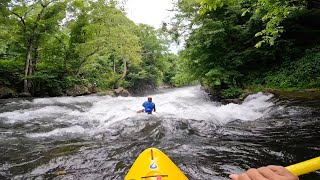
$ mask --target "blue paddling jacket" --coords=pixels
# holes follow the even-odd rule
[[[149,114],[152,114],[152,110],[154,110],[154,113],[156,111],[155,104],[153,102],[147,101],[143,103],[142,106],[146,109],[144,111]]]

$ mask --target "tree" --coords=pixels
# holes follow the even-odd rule
[[[124,1],[107,0],[98,0],[94,1],[88,0],[5,0],[0,2],[0,11],[1,15],[0,22],[0,39],[4,42],[0,46],[0,72],[1,76],[0,86],[11,86],[21,92],[22,80],[24,92],[34,95],[49,95],[53,96],[65,94],[69,88],[81,87],[90,87],[90,83],[97,82],[99,87],[107,89],[122,86],[129,87],[135,85],[133,75],[139,74],[139,70],[146,72],[150,71],[154,77],[152,83],[156,86],[163,82],[163,75],[170,65],[166,62],[167,46],[165,37],[151,27],[139,27],[126,17],[121,7]],[[148,79],[150,75],[144,76],[137,75],[141,80]]]
[[[240,5],[243,10],[242,17],[249,13],[254,18],[259,17],[265,24],[265,28],[259,32],[254,35],[257,37],[261,36],[263,38],[254,47],[260,47],[264,43],[274,45],[276,39],[280,37],[280,36],[284,31],[284,26],[281,25],[282,22],[297,11],[299,11],[306,7],[307,1],[278,0],[272,1],[268,0],[248,1],[224,0],[199,0],[202,7],[201,14],[205,14],[213,10],[217,10],[217,9],[227,5],[228,6]]]
[[[16,1],[9,1],[5,9],[7,14],[9,14],[9,19],[15,22],[15,25],[19,28],[16,36],[22,35],[23,45],[23,49],[25,52],[24,84],[24,92],[29,93],[29,89],[32,85],[29,80],[29,76],[33,75],[37,65],[39,48],[42,38],[43,34],[47,33],[51,33],[57,29],[59,22],[64,17],[65,9],[67,1],[49,0],[34,0],[30,1],[24,0],[18,0]]]
[[[70,67],[74,68],[71,72],[76,76],[85,74],[89,75],[91,70],[96,71],[90,68],[94,64],[98,66],[102,64],[108,64],[112,61],[113,72],[108,71],[110,67],[106,67],[105,69],[109,74],[112,78],[108,80],[113,81],[112,86],[117,87],[121,81],[123,81],[127,74],[129,64],[138,65],[141,59],[139,54],[140,48],[138,42],[138,38],[134,33],[136,26],[132,21],[127,18],[123,12],[117,9],[114,1],[107,2],[100,0],[95,2],[89,1],[75,1],[77,2],[73,7],[74,16],[77,17],[75,21],[71,22],[71,33],[69,56]],[[122,67],[120,72],[118,66]]]
[[[318,7],[313,3],[309,3],[305,4],[305,1],[245,1],[223,0],[201,0],[199,4],[191,0],[182,0],[177,3],[178,13],[176,20],[178,29],[177,32],[187,32],[185,48],[181,55],[179,66],[183,72],[178,71],[175,81],[179,82],[179,77],[183,83],[186,79],[193,80],[198,80],[214,92],[226,97],[234,97],[239,95],[240,89],[246,86],[259,84],[266,85],[273,85],[280,80],[286,82],[292,82],[289,78],[293,76],[276,76],[277,73],[286,74],[294,69],[299,69],[300,76],[305,76],[305,74],[315,74],[306,68],[307,73],[303,73],[300,70],[308,66],[302,66],[302,64],[315,64],[306,62],[316,58],[311,58],[304,53],[306,48],[312,48],[318,45],[319,34],[313,30],[319,28],[320,23],[311,19],[316,19],[320,16]],[[318,80],[314,77],[300,84],[305,84],[317,84]],[[300,58],[306,55],[308,58]],[[188,78],[184,75],[188,73]],[[301,63],[297,61],[305,61]]]
[[[142,93],[145,89],[152,90],[164,82],[164,76],[167,72],[169,68],[168,60],[167,56],[169,56],[168,49],[168,44],[166,36],[159,31],[148,25],[140,24],[139,28],[137,29],[136,33],[139,38],[139,42],[141,49],[142,62],[139,66],[133,67],[131,72],[128,76],[128,81],[132,83],[131,88],[135,93]]]

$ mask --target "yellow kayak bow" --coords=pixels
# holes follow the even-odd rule
[[[158,149],[154,148],[148,148],[142,152],[133,164],[126,176],[125,180],[176,180],[188,180],[188,179],[181,171],[163,152]]]
[[[164,153],[158,149],[154,148],[148,148],[142,152],[133,164],[126,176],[124,180],[136,180],[140,179],[147,180],[189,180],[183,173]],[[320,169],[320,156],[315,158],[302,162],[292,165],[286,167],[289,171],[298,176],[312,172]]]

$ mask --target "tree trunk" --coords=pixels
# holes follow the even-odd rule
[[[32,66],[33,64],[32,59],[33,47],[35,42],[37,30],[38,28],[38,23],[40,20],[44,11],[44,10],[47,6],[42,5],[42,8],[37,17],[36,21],[33,26],[32,33],[27,43],[27,55],[25,65],[24,85],[24,91],[25,93],[29,93],[29,85],[30,83],[27,79],[28,75],[32,75],[33,71],[33,67]]]
[[[29,93],[28,81],[27,79],[28,75],[32,75],[29,73],[31,72],[32,74],[32,70],[30,71],[31,67],[30,66],[32,59],[32,54],[33,44],[31,39],[28,44],[27,59],[26,57],[25,66],[24,82],[24,91],[25,93]]]
[[[99,47],[96,49],[91,53],[86,56],[81,60],[78,68],[76,72],[77,77],[78,76],[80,72],[81,68],[83,65],[84,64],[88,61],[89,57],[90,57],[95,54],[101,49]]]
[[[118,78],[115,82],[113,86],[114,89],[119,87],[119,84],[120,80],[124,79],[127,73],[127,64],[128,58],[124,58],[123,61],[123,66],[124,66],[122,75],[120,75],[122,76]]]
[[[123,62],[124,67],[122,75],[120,79],[124,79],[127,73],[127,63],[128,59],[126,57],[125,59],[124,57]]]
[[[36,72],[37,70],[37,65],[40,60],[39,53],[39,49],[38,51],[39,47],[39,38],[36,38],[36,41],[34,51],[34,58],[33,56],[34,61],[32,63],[32,67],[31,65],[32,69],[32,72]]]

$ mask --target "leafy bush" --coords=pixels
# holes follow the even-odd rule
[[[229,88],[221,91],[223,92],[221,93],[223,98],[236,98],[240,96],[242,92],[242,90],[240,88],[236,87],[231,87]]]
[[[283,63],[278,70],[271,72],[265,79],[268,86],[284,88],[292,87],[305,88],[311,88],[320,87],[320,52],[317,50],[320,48],[315,48],[311,50],[307,50],[305,56],[301,58],[294,61],[290,61],[288,60]]]
[[[23,72],[23,63],[19,61],[11,60],[1,60],[0,58],[0,85],[7,86],[12,86],[20,82],[21,80],[22,74],[21,76],[20,72]]]

